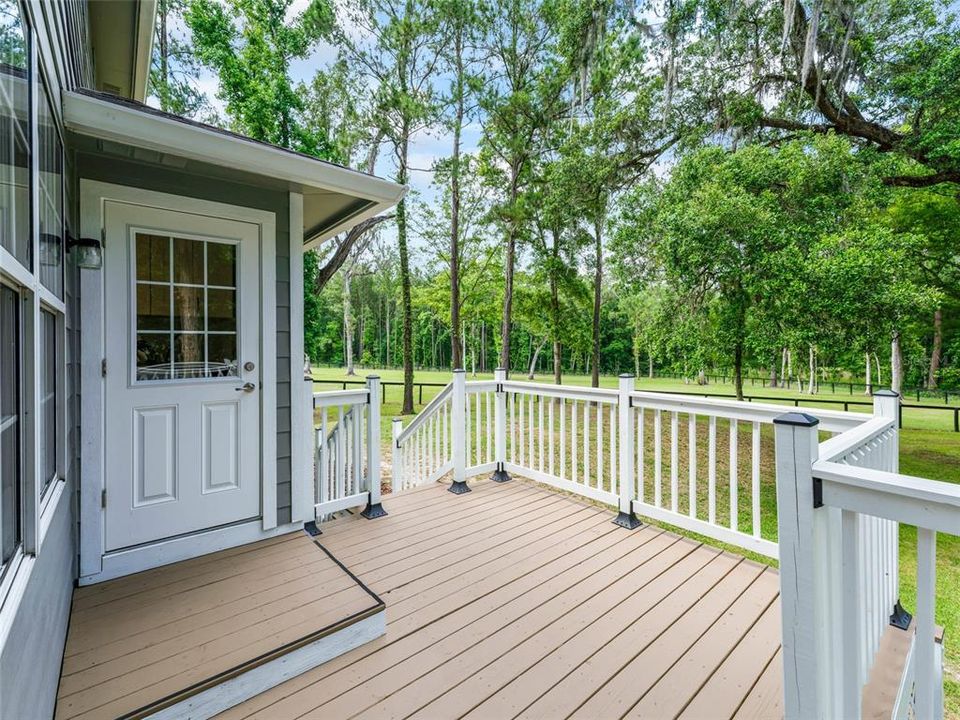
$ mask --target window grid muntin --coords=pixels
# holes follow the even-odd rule
[[[230,381],[239,376],[240,323],[239,290],[240,244],[234,240],[191,235],[182,233],[162,233],[155,231],[134,228],[131,232],[132,303],[132,380],[137,384],[154,384],[191,381]],[[203,278],[205,282],[209,277],[209,247],[217,245],[233,247],[232,258],[234,285],[226,285],[175,281],[176,264],[175,248],[177,239],[203,244]],[[167,320],[169,325],[167,330],[147,329],[141,330],[139,326],[139,305],[137,289],[141,286],[152,287],[169,287]],[[167,281],[155,280],[141,280],[139,276],[138,259],[139,247],[138,240],[140,236],[165,238],[167,242]],[[169,344],[167,377],[142,378],[140,374],[151,366],[140,367],[138,357],[138,336],[169,337]],[[176,330],[176,304],[175,293],[177,288],[203,289],[203,330]],[[182,376],[176,375],[177,336],[203,335],[203,361],[194,361],[201,366],[202,374]],[[210,329],[209,290],[230,291],[234,293],[233,319],[234,327],[232,331]],[[225,374],[211,374],[210,337],[234,337],[234,366],[228,366]],[[188,364],[180,361],[181,366]]]

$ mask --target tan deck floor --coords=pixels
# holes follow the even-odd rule
[[[287,646],[304,640],[377,606],[376,601],[302,531],[75,590],[55,718],[116,718],[244,665]]]
[[[470,495],[454,496],[438,485],[383,498],[390,516],[374,521],[348,519],[325,526],[320,541],[387,602],[386,635],[224,713],[221,718],[423,718],[666,718],[782,718],[778,575],[771,569],[653,527],[628,532],[611,524],[613,514],[517,479],[508,484],[473,483]]]

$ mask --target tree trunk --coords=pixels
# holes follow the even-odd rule
[[[455,56],[457,63],[455,82],[457,96],[455,121],[453,131],[453,147],[451,161],[451,222],[450,245],[450,275],[451,291],[450,308],[451,330],[451,363],[454,369],[463,369],[463,353],[460,323],[459,246],[460,178],[460,158],[461,132],[464,115],[464,99],[463,36],[460,32],[454,34],[455,48]]]
[[[487,354],[486,339],[486,329],[485,320],[481,320],[480,358],[480,369],[481,373],[486,373],[486,358]]]
[[[902,382],[903,378],[901,338],[899,330],[893,333],[891,344],[891,389],[900,395],[902,391]]]
[[[769,382],[769,388],[775,388],[778,386],[777,363],[776,357],[774,357],[770,367]]]
[[[743,343],[738,341],[735,345],[734,352],[734,381],[736,400],[743,401],[743,379],[742,375],[743,355]]]
[[[544,336],[536,347],[531,357],[528,374],[528,379],[533,380],[535,377],[535,373],[539,356],[542,349],[546,343],[547,339]]]
[[[549,274],[551,329],[553,352],[553,370],[554,384],[562,384],[562,348],[560,336],[560,312],[559,293],[556,276],[559,260],[559,233],[554,231],[553,236],[552,262]]]
[[[880,362],[878,357],[876,353],[873,353],[873,357],[876,370],[876,381],[877,385],[882,387],[883,382],[882,379],[882,370]]]
[[[933,322],[934,330],[930,361],[927,382],[928,388],[932,390],[937,388],[938,378],[938,373],[940,368],[942,356],[942,308],[937,308],[934,313]]]
[[[407,235],[406,198],[398,203],[396,212],[402,296],[402,316],[403,374],[404,382],[401,414],[405,415],[414,413],[413,371],[412,318],[411,283],[410,279]],[[400,164],[397,181],[401,186],[407,183],[407,164],[409,136],[409,129],[405,126],[402,131],[402,138],[400,152]]]
[[[786,351],[787,373],[787,387],[789,390],[792,386],[792,376],[793,378],[792,369],[792,353],[788,348]]]
[[[785,380],[789,378],[787,370],[787,364],[788,350],[786,346],[782,347],[781,358],[780,381],[780,386],[783,387]]]
[[[344,358],[347,376],[355,376],[353,345],[353,327],[352,308],[350,290],[352,267],[346,267],[343,276],[342,302],[343,306],[344,344]]]
[[[808,394],[813,395],[816,391],[816,355],[814,346],[810,343],[808,351],[808,368],[809,372],[808,385]]]
[[[871,355],[868,350],[865,354],[865,394],[868,395],[872,394],[872,372]]]
[[[594,290],[592,324],[592,368],[591,383],[592,387],[599,387],[600,361],[600,321],[602,278],[602,237],[601,222],[599,218],[594,221],[595,237],[595,246],[596,260],[594,280]]]
[[[654,378],[654,358],[652,350],[648,348],[648,376],[649,380]]]
[[[511,217],[507,224],[507,238],[504,269],[505,280],[501,334],[501,351],[500,364],[509,378],[510,366],[510,337],[512,318],[513,290],[516,236],[515,232],[515,220]],[[515,205],[518,193],[518,169],[515,165],[511,170],[510,198],[511,208]]]

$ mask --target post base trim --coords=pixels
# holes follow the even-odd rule
[[[368,500],[368,503],[364,510],[360,513],[361,516],[369,520],[380,518],[389,515],[380,502],[371,504]]]
[[[454,494],[459,495],[471,492],[471,488],[468,486],[466,481],[454,481],[448,489],[448,491]]]
[[[628,513],[629,512],[620,511],[617,516],[612,522],[620,527],[630,530],[632,530],[642,526],[643,524],[632,512]]]
[[[512,478],[503,468],[499,468],[492,473],[491,479],[495,482],[500,483],[509,482]]]

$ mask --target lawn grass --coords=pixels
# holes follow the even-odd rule
[[[900,468],[903,473],[960,484],[960,434],[952,432],[952,414],[945,411],[906,409],[903,416],[904,426],[900,435]],[[960,537],[941,533],[938,537],[937,622],[947,628],[945,644],[945,717],[960,720],[960,641],[950,642],[956,632],[960,632]],[[772,427],[764,426],[761,433],[761,533],[764,538],[776,539],[776,503]],[[901,526],[900,549],[901,600],[910,611],[916,608],[916,531],[914,527]],[[742,422],[738,428],[738,484],[741,501],[736,525],[749,533],[750,468],[749,464],[750,424]],[[675,380],[637,378],[636,385],[638,390],[663,390],[687,392],[733,393],[732,385],[715,383],[702,387]],[[384,444],[384,463],[387,468],[391,460],[389,443],[391,419],[400,413],[402,396],[401,387],[388,386],[382,410],[382,436]],[[690,506],[687,485],[688,459],[688,430],[686,421],[679,425],[678,507],[682,513]],[[368,374],[378,374],[384,382],[402,382],[402,372],[398,370],[361,370],[356,377],[349,378],[339,369],[314,369],[316,380],[358,381]],[[717,476],[725,479],[729,477],[729,424],[721,419],[717,424]],[[745,393],[774,397],[785,403],[799,397],[802,407],[817,408],[816,399],[787,389],[748,388]],[[726,480],[717,482],[717,522],[729,523],[730,493]],[[664,504],[669,504],[669,422],[665,417],[663,435]],[[697,427],[697,467],[706,468],[706,423],[702,418]],[[414,382],[446,384],[451,374],[436,371],[417,371]],[[645,478],[653,478],[653,431],[645,433]],[[861,394],[822,392],[817,398],[870,401]],[[707,492],[704,483],[697,483],[697,507],[706,508]],[[422,387],[422,403],[428,403],[442,387]],[[589,378],[581,376],[564,377],[564,384],[589,385]],[[616,387],[616,377],[602,377],[601,386]],[[315,383],[315,391],[338,389],[333,384]],[[415,387],[416,410],[422,408],[420,389]],[[851,406],[850,411],[871,412],[867,406]],[[467,379],[492,379],[492,374],[472,376]],[[537,376],[536,382],[552,382],[551,377]],[[604,458],[603,472],[609,479],[609,466]],[[648,484],[645,490],[649,501],[652,491]],[[769,560],[750,554],[755,559],[773,564]],[[714,545],[721,545],[707,538],[698,538]],[[842,410],[839,405],[819,405]],[[742,550],[728,546],[732,551],[744,554]],[[610,426],[604,416],[605,429]],[[577,463],[583,470],[582,458]],[[591,473],[597,469],[593,461]]]

